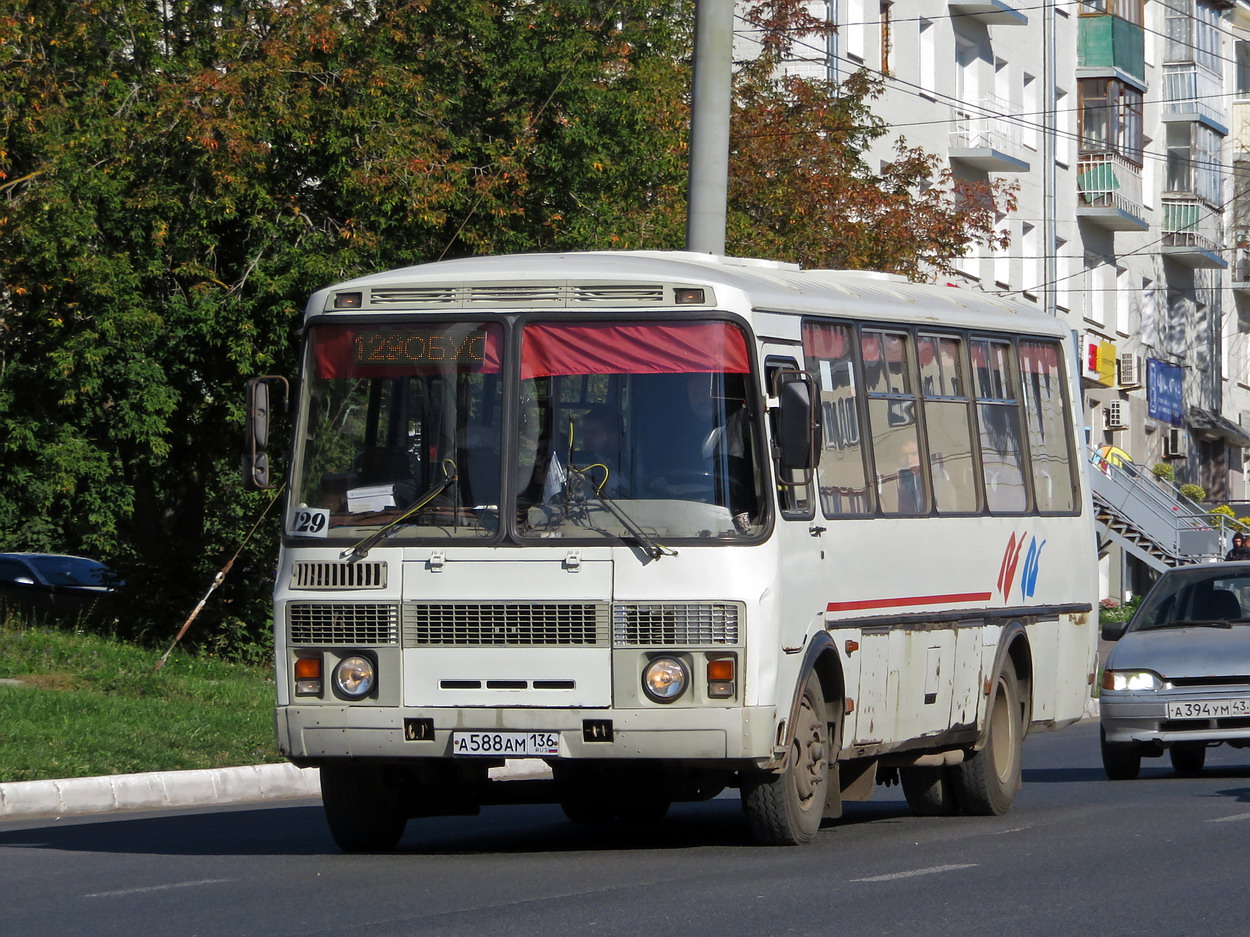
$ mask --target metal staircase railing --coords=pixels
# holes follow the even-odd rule
[[[1212,516],[1191,500],[1183,496],[1175,484],[1158,478],[1135,463],[1123,461],[1116,464],[1096,451],[1090,457],[1092,468],[1089,474],[1099,538],[1100,556],[1113,543],[1159,571],[1182,565],[1219,560],[1222,556],[1222,528]]]

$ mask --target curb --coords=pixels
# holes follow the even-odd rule
[[[293,798],[321,798],[319,769],[302,769],[288,763],[227,768],[158,772],[53,780],[0,783],[0,820],[87,815],[120,811],[234,804]],[[541,761],[508,760],[503,767],[489,769],[491,779],[550,778],[550,769]]]

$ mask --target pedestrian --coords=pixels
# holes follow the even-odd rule
[[[1232,547],[1225,557],[1225,561],[1250,561],[1250,542],[1240,534],[1234,534],[1232,541]]]

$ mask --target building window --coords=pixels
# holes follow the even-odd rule
[[[1235,55],[1235,91],[1238,98],[1250,97],[1250,42],[1243,40],[1238,40],[1234,43]]]
[[[1143,160],[1142,152],[1144,144],[1142,112],[1142,93],[1116,78],[1089,78],[1078,81],[1080,127],[1079,131],[1081,153],[1115,152],[1139,166]]]
[[[935,53],[935,36],[936,32],[932,20],[920,19],[918,25],[918,57],[920,94],[930,96],[936,95],[937,87]]]
[[[1164,62],[1193,62],[1215,73],[1220,73],[1220,14],[1215,5],[1207,0],[1163,0],[1164,12]]]
[[[1171,122],[1166,125],[1167,158],[1165,192],[1193,194],[1214,206],[1220,205],[1222,193],[1222,168],[1219,160],[1221,137],[1215,130],[1199,122]]]
[[[1080,7],[1080,15],[1100,15],[1111,14],[1136,25],[1144,25],[1144,0],[1082,0]]]

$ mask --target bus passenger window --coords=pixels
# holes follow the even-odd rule
[[[879,509],[883,514],[923,514],[929,512],[929,497],[919,439],[916,406],[908,350],[908,334],[865,329],[861,335],[861,348],[868,402],[869,423],[871,430]]]
[[[1077,484],[1074,474],[1074,465],[1068,445],[1068,415],[1070,411],[1066,391],[1066,381],[1057,342],[1021,341],[1019,346],[1031,463],[1033,472],[1036,507],[1041,512],[1068,512],[1075,509]]]
[[[955,336],[921,334],[917,338],[917,354],[924,400],[924,410],[930,474],[936,511],[940,514],[973,513],[979,509],[978,472],[974,470],[970,402],[967,396],[962,340]]]
[[[808,321],[803,325],[805,368],[816,377],[822,416],[823,442],[817,470],[818,488],[822,514],[827,517],[868,514],[872,508],[871,492],[867,484],[860,428],[860,412],[857,394],[857,365],[853,356],[854,333],[849,325]]]
[[[991,513],[1020,513],[1028,509],[1028,494],[1024,469],[1024,455],[1019,403],[1015,396],[1012,368],[1012,348],[1009,342],[979,339],[971,341],[972,361],[976,376],[977,402],[976,410],[982,457],[982,467],[987,506]]]

